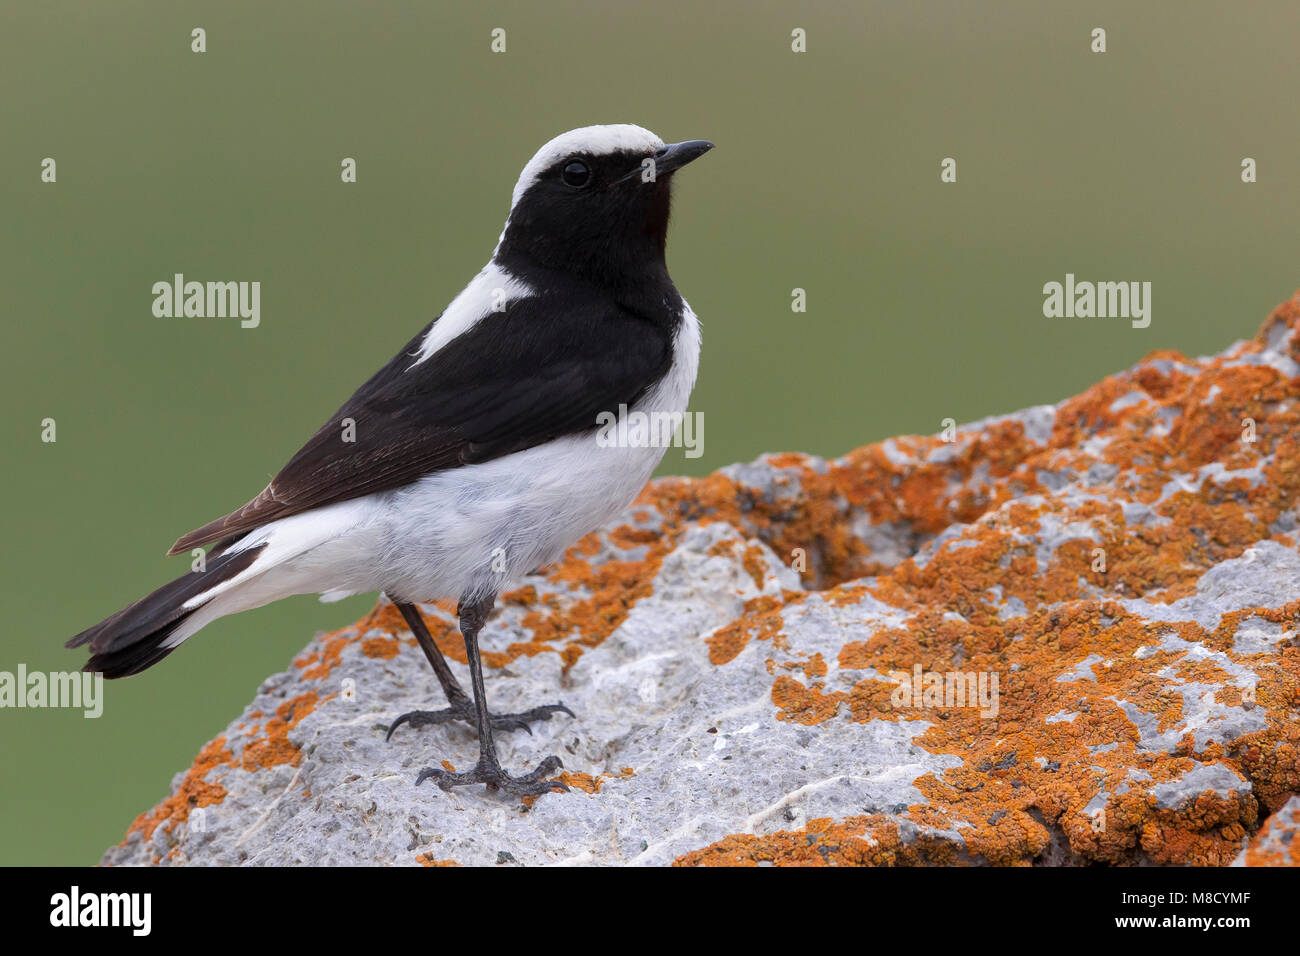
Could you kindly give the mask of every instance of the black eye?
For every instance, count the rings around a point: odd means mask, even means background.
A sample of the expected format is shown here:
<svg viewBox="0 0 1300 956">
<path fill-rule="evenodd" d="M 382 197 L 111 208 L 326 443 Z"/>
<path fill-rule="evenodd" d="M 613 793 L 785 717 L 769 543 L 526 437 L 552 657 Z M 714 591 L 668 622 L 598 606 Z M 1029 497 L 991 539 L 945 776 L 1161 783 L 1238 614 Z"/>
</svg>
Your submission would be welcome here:
<svg viewBox="0 0 1300 956">
<path fill-rule="evenodd" d="M 580 188 L 586 185 L 590 177 L 590 170 L 586 163 L 579 160 L 571 160 L 564 168 L 562 172 L 562 180 L 571 187 Z"/>
</svg>

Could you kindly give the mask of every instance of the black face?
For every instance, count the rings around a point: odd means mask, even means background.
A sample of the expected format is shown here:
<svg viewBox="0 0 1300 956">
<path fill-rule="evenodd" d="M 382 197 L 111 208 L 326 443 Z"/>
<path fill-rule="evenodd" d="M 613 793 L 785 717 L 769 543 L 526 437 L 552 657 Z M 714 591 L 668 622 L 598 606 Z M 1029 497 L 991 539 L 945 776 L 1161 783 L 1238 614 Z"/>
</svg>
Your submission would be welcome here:
<svg viewBox="0 0 1300 956">
<path fill-rule="evenodd" d="M 576 152 L 558 159 L 524 192 L 513 209 L 496 259 L 513 272 L 525 262 L 607 284 L 634 282 L 663 274 L 673 172 L 705 151 L 713 144 L 694 142 L 668 145 L 654 152 L 624 151 L 599 155 Z"/>
</svg>

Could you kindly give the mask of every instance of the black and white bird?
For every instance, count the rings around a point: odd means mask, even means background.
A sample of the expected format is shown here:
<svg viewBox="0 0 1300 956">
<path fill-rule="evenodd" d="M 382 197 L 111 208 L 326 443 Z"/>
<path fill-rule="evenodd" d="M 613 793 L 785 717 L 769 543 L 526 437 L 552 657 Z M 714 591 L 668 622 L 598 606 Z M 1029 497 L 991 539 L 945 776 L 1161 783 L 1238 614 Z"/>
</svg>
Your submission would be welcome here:
<svg viewBox="0 0 1300 956">
<path fill-rule="evenodd" d="M 255 498 L 239 509 L 178 539 L 169 554 L 210 545 L 205 568 L 180 577 L 68 641 L 68 647 L 89 646 L 87 669 L 111 678 L 133 675 L 157 663 L 209 622 L 296 594 L 319 593 L 324 601 L 381 590 L 397 605 L 429 660 L 451 706 L 401 715 L 389 730 L 465 719 L 476 726 L 480 744 L 479 763 L 466 773 L 426 768 L 416 782 L 431 778 L 444 789 L 477 782 L 521 796 L 564 787 L 547 779 L 562 763 L 551 755 L 522 777 L 505 774 L 497 759 L 492 732 L 519 729 L 568 709 L 557 703 L 519 714 L 493 715 L 487 708 L 477 637 L 498 595 L 511 581 L 560 557 L 566 548 L 628 507 L 665 452 L 663 447 L 625 447 L 597 440 L 598 416 L 654 412 L 683 414 L 697 375 L 700 335 L 697 318 L 672 283 L 664 261 L 673 173 L 713 147 L 699 140 L 671 144 L 635 125 L 603 125 L 569 131 L 546 143 L 525 166 L 513 191 L 510 214 L 489 262 L 437 317 L 355 392 Z M 415 604 L 455 597 L 468 657 L 473 699 L 466 696 L 431 637 Z"/>
</svg>

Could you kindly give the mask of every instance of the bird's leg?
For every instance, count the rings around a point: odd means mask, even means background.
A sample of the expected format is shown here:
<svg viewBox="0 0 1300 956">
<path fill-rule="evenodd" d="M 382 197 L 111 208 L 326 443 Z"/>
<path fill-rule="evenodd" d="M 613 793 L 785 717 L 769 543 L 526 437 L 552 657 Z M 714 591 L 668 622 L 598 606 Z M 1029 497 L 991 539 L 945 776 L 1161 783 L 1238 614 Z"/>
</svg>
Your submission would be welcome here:
<svg viewBox="0 0 1300 956">
<path fill-rule="evenodd" d="M 451 671 L 446 661 L 429 632 L 419 609 L 412 604 L 395 602 L 395 605 L 407 623 L 433 669 L 449 703 L 456 709 L 469 709 L 470 701 Z"/>
<path fill-rule="evenodd" d="M 518 796 L 536 795 L 557 790 L 568 790 L 563 783 L 542 779 L 562 766 L 560 759 L 553 755 L 546 758 L 530 773 L 517 777 L 506 774 L 498 761 L 492 731 L 492 718 L 487 706 L 478 641 L 478 635 L 493 604 L 494 597 L 474 600 L 460 599 L 459 620 L 469 662 L 480 747 L 480 755 L 476 766 L 468 772 L 454 773 L 442 769 L 428 768 L 420 772 L 416 781 L 417 785 L 427 779 L 433 779 L 443 791 L 449 791 L 454 787 L 482 782 L 491 790 L 499 789 Z"/>
<path fill-rule="evenodd" d="M 393 602 L 407 623 L 433 669 L 451 706 L 442 710 L 430 711 L 412 711 L 398 716 L 388 728 L 386 739 L 390 739 L 394 731 L 404 723 L 416 728 L 431 726 L 458 720 L 477 726 L 477 716 L 473 703 L 461 687 L 429 632 L 419 609 L 412 603 Z M 513 714 L 489 715 L 492 728 L 502 732 L 523 730 L 531 734 L 530 722 L 550 719 L 553 713 L 560 712 L 575 716 L 562 702 Z"/>
</svg>

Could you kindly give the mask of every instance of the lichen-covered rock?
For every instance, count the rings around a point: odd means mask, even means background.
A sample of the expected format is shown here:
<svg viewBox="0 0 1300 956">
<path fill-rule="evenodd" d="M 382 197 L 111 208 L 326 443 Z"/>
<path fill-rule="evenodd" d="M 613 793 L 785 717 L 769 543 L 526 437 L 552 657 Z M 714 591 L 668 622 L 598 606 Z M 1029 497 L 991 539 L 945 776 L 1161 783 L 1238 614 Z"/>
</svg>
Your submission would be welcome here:
<svg viewBox="0 0 1300 956">
<path fill-rule="evenodd" d="M 176 779 L 171 796 L 139 817 L 105 863 L 656 864 L 1125 863 L 1202 864 L 1292 862 L 1300 780 L 1300 552 L 1300 296 L 1278 308 L 1255 339 L 1203 360 L 1161 351 L 1068 401 L 962 427 L 949 436 L 895 438 L 830 461 L 797 454 L 772 455 L 698 479 L 654 482 L 620 523 L 586 538 L 561 561 L 507 594 L 483 633 L 489 700 L 501 712 L 562 699 L 578 714 L 537 725 L 535 734 L 498 737 L 504 765 L 518 772 L 552 751 L 564 759 L 569 790 L 523 803 L 476 786 L 447 793 L 413 779 L 428 764 L 472 765 L 477 743 L 467 726 L 383 733 L 396 713 L 441 704 L 435 679 L 397 611 L 384 602 L 358 624 L 313 640 L 289 671 L 268 679 L 246 711 Z M 465 660 L 449 604 L 424 609 L 436 641 L 453 661 Z"/>
<path fill-rule="evenodd" d="M 1300 866 L 1300 839 L 1295 839 L 1300 832 L 1300 796 L 1293 796 L 1275 813 L 1265 823 L 1234 862 L 1232 866 Z"/>
</svg>

